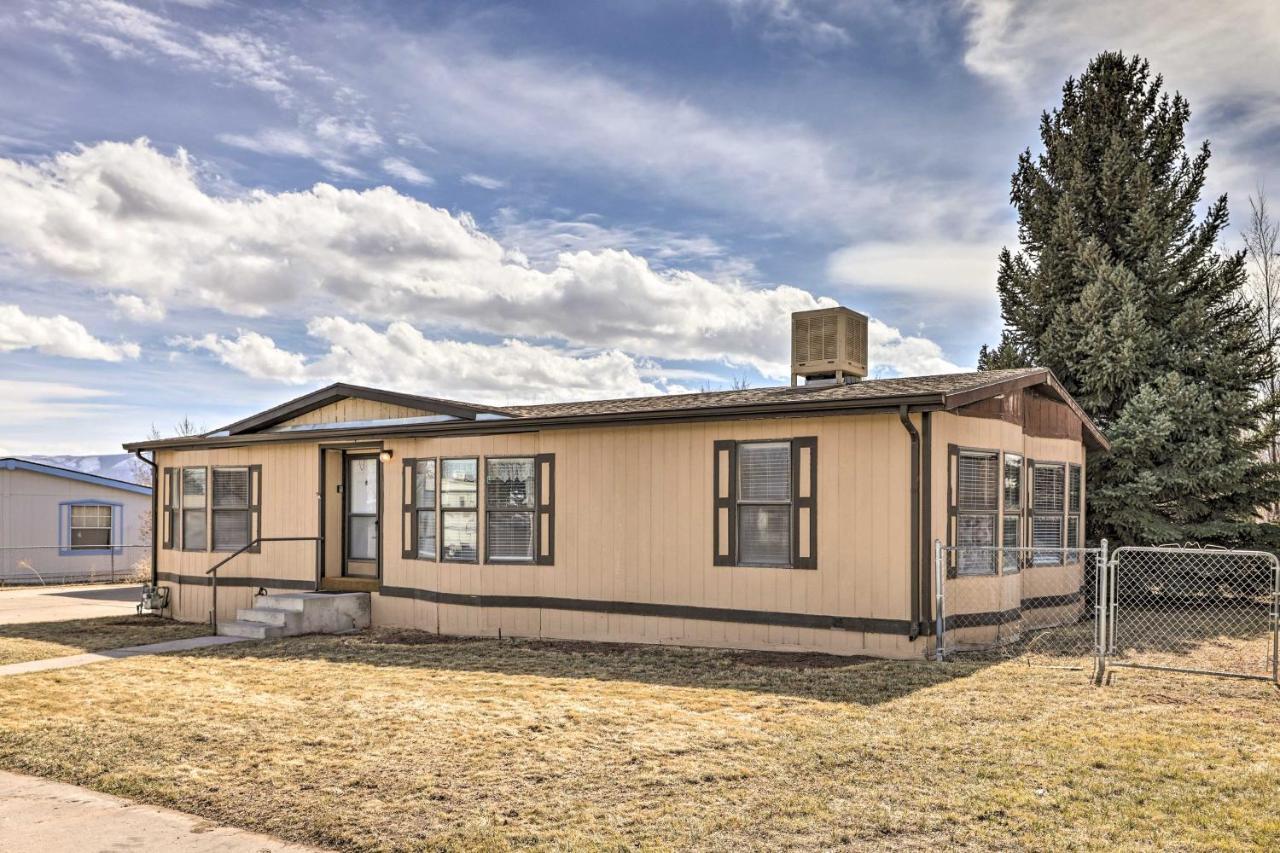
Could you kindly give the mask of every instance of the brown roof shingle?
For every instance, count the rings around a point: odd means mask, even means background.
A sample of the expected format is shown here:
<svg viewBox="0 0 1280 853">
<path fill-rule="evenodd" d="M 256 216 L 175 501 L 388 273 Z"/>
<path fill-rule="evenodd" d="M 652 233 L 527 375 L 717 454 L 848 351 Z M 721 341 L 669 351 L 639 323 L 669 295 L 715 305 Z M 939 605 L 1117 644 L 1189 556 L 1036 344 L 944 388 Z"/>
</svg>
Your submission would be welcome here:
<svg viewBox="0 0 1280 853">
<path fill-rule="evenodd" d="M 916 394 L 949 394 L 967 391 L 1043 372 L 1040 367 L 991 371 L 866 380 L 848 384 L 799 387 L 779 386 L 710 392 L 533 405 L 502 406 L 500 410 L 516 417 L 566 417 L 666 411 L 698 410 L 772 403 L 887 399 Z"/>
</svg>

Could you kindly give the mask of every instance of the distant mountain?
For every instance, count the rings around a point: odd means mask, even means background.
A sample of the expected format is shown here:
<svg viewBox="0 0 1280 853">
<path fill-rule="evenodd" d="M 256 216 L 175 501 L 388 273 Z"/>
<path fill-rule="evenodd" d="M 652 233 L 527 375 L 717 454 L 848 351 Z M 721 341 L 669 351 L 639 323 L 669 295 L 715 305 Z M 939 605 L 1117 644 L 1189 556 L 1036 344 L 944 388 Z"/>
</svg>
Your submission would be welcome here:
<svg viewBox="0 0 1280 853">
<path fill-rule="evenodd" d="M 133 455 L 125 453 L 81 456 L 65 455 L 52 455 L 48 456 L 34 455 L 22 457 L 30 461 L 79 471 L 119 480 L 136 483 L 141 482 L 139 468 L 144 468 Z"/>
</svg>

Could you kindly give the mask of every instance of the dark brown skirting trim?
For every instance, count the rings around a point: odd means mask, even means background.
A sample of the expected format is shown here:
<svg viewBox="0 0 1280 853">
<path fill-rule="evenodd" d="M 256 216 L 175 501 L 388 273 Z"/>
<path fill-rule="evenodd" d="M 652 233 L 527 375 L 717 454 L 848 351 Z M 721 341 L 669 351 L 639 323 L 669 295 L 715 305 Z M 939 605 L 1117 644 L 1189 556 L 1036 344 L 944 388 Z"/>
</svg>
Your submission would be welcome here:
<svg viewBox="0 0 1280 853">
<path fill-rule="evenodd" d="M 1015 622 L 1021 619 L 1022 608 L 1013 608 L 1005 611 L 993 611 L 973 613 L 956 614 L 946 617 L 944 629 L 948 631 L 963 628 L 998 626 Z"/>
<path fill-rule="evenodd" d="M 1021 606 L 1024 610 L 1048 608 L 1067 605 L 1083 601 L 1085 596 L 1082 590 L 1078 590 L 1072 593 L 1046 596 L 1024 599 Z"/>
<path fill-rule="evenodd" d="M 642 602 L 607 601 L 529 596 L 473 595 L 412 588 L 383 586 L 380 592 L 384 596 L 407 598 L 439 604 L 484 607 L 543 609 L 740 623 L 802 628 L 833 629 L 907 636 L 912 625 L 909 620 L 868 618 L 762 611 Z"/>
<path fill-rule="evenodd" d="M 314 591 L 315 581 L 256 577 L 230 576 L 218 578 L 219 587 L 264 587 L 270 589 L 280 589 Z M 157 572 L 158 581 L 197 586 L 213 586 L 210 577 L 205 575 L 187 575 L 169 572 Z"/>
</svg>

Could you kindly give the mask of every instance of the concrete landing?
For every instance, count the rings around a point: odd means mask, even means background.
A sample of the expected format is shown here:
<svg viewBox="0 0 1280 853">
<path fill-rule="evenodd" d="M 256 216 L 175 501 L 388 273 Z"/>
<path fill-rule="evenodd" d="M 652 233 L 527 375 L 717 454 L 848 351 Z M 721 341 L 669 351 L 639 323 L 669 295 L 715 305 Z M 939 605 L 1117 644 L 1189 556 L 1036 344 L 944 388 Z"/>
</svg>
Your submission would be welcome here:
<svg viewBox="0 0 1280 853">
<path fill-rule="evenodd" d="M 318 853 L 317 849 L 280 841 L 272 837 L 225 826 L 176 811 L 145 805 L 71 785 L 0 771 L 0 850 L 10 853 L 171 853 Z"/>
<path fill-rule="evenodd" d="M 208 636 L 162 642 L 82 654 L 0 665 L 0 677 L 75 667 L 114 660 L 124 659 L 136 656 L 188 650 L 239 642 L 242 638 L 217 636 Z"/>
<path fill-rule="evenodd" d="M 369 628 L 371 613 L 370 595 L 366 592 L 326 593 L 282 593 L 253 596 L 253 607 L 239 609 L 235 620 L 219 621 L 216 631 L 219 635 L 249 639 L 263 639 L 319 633 L 345 633 Z"/>
</svg>

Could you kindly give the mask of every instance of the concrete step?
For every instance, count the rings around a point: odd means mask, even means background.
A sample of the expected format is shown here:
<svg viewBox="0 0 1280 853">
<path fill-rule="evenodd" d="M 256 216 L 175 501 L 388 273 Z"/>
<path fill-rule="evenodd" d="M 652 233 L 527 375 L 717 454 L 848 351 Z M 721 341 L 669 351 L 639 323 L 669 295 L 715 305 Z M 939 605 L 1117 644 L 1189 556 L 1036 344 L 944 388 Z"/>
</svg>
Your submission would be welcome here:
<svg viewBox="0 0 1280 853">
<path fill-rule="evenodd" d="M 255 621 L 234 620 L 232 621 L 220 621 L 217 626 L 217 635 L 221 636 L 240 637 L 250 639 L 270 639 L 285 635 L 285 629 Z"/>
<path fill-rule="evenodd" d="M 303 614 L 299 611 L 263 606 L 258 606 L 253 608 L 237 610 L 236 618 L 240 621 L 257 622 L 276 627 L 283 628 L 294 633 L 298 633 L 303 621 Z"/>
<path fill-rule="evenodd" d="M 252 609 L 238 611 L 237 616 L 242 620 L 264 623 L 281 629 L 286 636 L 314 633 L 342 633 L 364 629 L 370 625 L 371 609 L 370 596 L 367 592 L 337 593 L 300 592 L 260 595 L 254 596 Z"/>
</svg>

